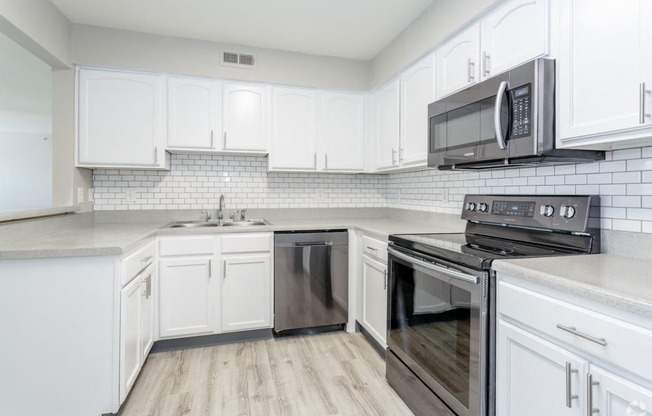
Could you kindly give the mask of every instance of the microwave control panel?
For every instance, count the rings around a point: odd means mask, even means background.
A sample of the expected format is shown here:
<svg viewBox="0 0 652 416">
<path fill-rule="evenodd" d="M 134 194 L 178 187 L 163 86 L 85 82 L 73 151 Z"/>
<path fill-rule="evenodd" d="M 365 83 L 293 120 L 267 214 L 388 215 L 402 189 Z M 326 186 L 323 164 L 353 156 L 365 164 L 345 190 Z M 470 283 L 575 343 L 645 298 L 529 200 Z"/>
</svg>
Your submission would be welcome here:
<svg viewBox="0 0 652 416">
<path fill-rule="evenodd" d="M 512 113 L 511 138 L 516 138 L 527 137 L 531 135 L 531 84 L 526 84 L 526 85 L 515 88 L 511 90 Z"/>
</svg>

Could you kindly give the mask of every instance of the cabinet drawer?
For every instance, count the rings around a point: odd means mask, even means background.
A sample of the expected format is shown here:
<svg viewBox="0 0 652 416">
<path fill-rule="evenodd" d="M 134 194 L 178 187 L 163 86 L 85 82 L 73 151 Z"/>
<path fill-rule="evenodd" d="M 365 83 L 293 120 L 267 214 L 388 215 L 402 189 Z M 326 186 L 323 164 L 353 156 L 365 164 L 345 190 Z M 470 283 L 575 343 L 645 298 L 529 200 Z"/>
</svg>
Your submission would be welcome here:
<svg viewBox="0 0 652 416">
<path fill-rule="evenodd" d="M 362 241 L 362 249 L 364 254 L 366 254 L 383 262 L 387 262 L 387 243 L 367 236 L 363 236 Z"/>
<path fill-rule="evenodd" d="M 202 237 L 185 237 L 161 238 L 159 244 L 160 256 L 193 255 L 212 255 L 215 250 L 215 238 L 204 236 Z"/>
<path fill-rule="evenodd" d="M 272 233 L 241 233 L 243 234 L 227 235 L 222 236 L 222 246 L 221 253 L 265 252 L 269 252 L 272 248 Z"/>
<path fill-rule="evenodd" d="M 125 257 L 122 261 L 122 266 L 121 287 L 128 283 L 141 271 L 149 265 L 154 263 L 156 254 L 156 241 L 152 241 Z"/>
<path fill-rule="evenodd" d="M 504 282 L 500 282 L 498 290 L 498 310 L 500 315 L 521 323 L 533 329 L 630 372 L 652 380 L 652 360 L 648 360 L 649 348 L 652 343 L 652 331 L 569 303 Z M 590 340 L 568 331 L 573 329 L 594 339 Z M 607 345 L 599 345 L 601 339 Z M 570 330 L 561 329 L 560 325 Z"/>
</svg>

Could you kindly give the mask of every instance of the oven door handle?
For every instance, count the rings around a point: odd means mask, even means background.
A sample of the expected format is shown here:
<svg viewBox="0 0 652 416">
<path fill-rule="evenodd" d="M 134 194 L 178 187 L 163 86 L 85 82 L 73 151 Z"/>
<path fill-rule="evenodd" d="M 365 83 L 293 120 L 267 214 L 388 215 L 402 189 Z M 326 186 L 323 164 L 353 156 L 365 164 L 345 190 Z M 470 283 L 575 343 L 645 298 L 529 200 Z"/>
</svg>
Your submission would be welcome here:
<svg viewBox="0 0 652 416">
<path fill-rule="evenodd" d="M 467 282 L 478 284 L 479 277 L 472 275 L 433 264 L 418 259 L 402 253 L 390 247 L 389 247 L 387 252 L 398 258 L 420 266 L 428 270 L 443 274 L 450 277 Z"/>
</svg>

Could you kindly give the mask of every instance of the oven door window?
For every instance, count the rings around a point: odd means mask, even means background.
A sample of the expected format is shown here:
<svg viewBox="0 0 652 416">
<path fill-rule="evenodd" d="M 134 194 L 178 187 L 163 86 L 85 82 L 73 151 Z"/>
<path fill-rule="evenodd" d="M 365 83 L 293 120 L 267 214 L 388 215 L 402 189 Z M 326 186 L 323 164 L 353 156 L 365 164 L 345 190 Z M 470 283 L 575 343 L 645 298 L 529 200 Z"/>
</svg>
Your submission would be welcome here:
<svg viewBox="0 0 652 416">
<path fill-rule="evenodd" d="M 423 271 L 399 261 L 391 261 L 392 275 L 389 346 L 393 350 L 400 350 L 401 356 L 406 357 L 420 368 L 420 372 L 425 372 L 430 380 L 424 380 L 436 392 L 446 391 L 467 410 L 476 406 L 472 397 L 477 391 L 479 370 L 478 365 L 481 333 L 479 296 L 476 292 L 480 285 L 464 284 L 457 285 L 452 279 L 427 271 Z"/>
</svg>

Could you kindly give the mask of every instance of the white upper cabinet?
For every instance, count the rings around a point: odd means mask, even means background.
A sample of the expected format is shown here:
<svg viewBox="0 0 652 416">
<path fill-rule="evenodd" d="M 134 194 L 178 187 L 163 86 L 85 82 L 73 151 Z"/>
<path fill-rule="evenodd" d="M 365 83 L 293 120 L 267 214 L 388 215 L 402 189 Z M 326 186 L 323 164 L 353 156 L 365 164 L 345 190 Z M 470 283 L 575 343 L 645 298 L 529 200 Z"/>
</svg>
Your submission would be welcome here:
<svg viewBox="0 0 652 416">
<path fill-rule="evenodd" d="M 512 0 L 491 12 L 478 24 L 474 24 L 442 45 L 437 50 L 437 99 L 446 96 L 492 76 L 549 53 L 549 21 L 548 0 Z"/>
<path fill-rule="evenodd" d="M 325 171 L 360 172 L 364 169 L 363 157 L 364 143 L 364 96 L 360 94 L 334 93 L 321 93 L 320 132 L 319 136 L 320 148 L 318 156 L 318 165 Z"/>
<path fill-rule="evenodd" d="M 540 56 L 548 54 L 549 48 L 549 21 L 548 0 L 513 0 L 492 12 L 488 17 L 481 22 L 481 50 L 480 62 L 481 78 L 484 79 L 500 73 Z"/>
<path fill-rule="evenodd" d="M 400 132 L 399 163 L 403 166 L 425 166 L 427 158 L 428 114 L 428 104 L 435 100 L 435 61 L 434 56 L 429 56 L 406 70 L 401 76 L 400 94 L 401 98 L 400 107 Z"/>
<path fill-rule="evenodd" d="M 557 61 L 558 71 L 558 90 L 557 115 L 560 147 L 578 146 L 599 149 L 608 149 L 614 146 L 641 145 L 640 141 L 634 140 L 650 136 L 652 132 L 652 65 L 652 3 L 648 0 L 630 0 L 619 2 L 604 0 L 568 0 L 561 3 L 560 57 Z"/>
<path fill-rule="evenodd" d="M 317 122 L 318 100 L 316 91 L 294 88 L 282 88 L 278 87 L 273 89 L 272 96 L 272 113 L 271 146 L 269 160 L 269 170 L 317 170 Z"/>
<path fill-rule="evenodd" d="M 194 78 L 169 77 L 168 82 L 168 149 L 173 150 L 220 150 L 222 143 L 221 109 L 222 105 L 222 99 L 221 82 Z"/>
<path fill-rule="evenodd" d="M 169 158 L 165 153 L 165 114 L 164 109 L 165 81 L 163 76 L 147 74 L 88 69 L 78 69 L 78 90 L 77 111 L 78 115 L 77 136 L 77 167 L 114 167 L 164 169 L 169 168 Z"/>
<path fill-rule="evenodd" d="M 479 78 L 479 65 L 478 65 L 480 45 L 480 30 L 478 24 L 471 26 L 439 47 L 437 50 L 437 97 L 440 98 L 447 95 L 464 88 L 477 82 Z"/>
<path fill-rule="evenodd" d="M 267 145 L 267 132 L 266 113 L 267 89 L 266 85 L 223 83 L 223 119 L 222 150 L 227 151 L 256 152 L 266 153 Z"/>
<path fill-rule="evenodd" d="M 375 169 L 379 170 L 395 168 L 399 166 L 398 154 L 399 150 L 400 124 L 400 83 L 397 78 L 376 92 L 373 99 L 374 112 L 373 117 L 373 125 L 374 123 L 373 136 L 375 138 L 374 161 L 374 165 Z"/>
</svg>

